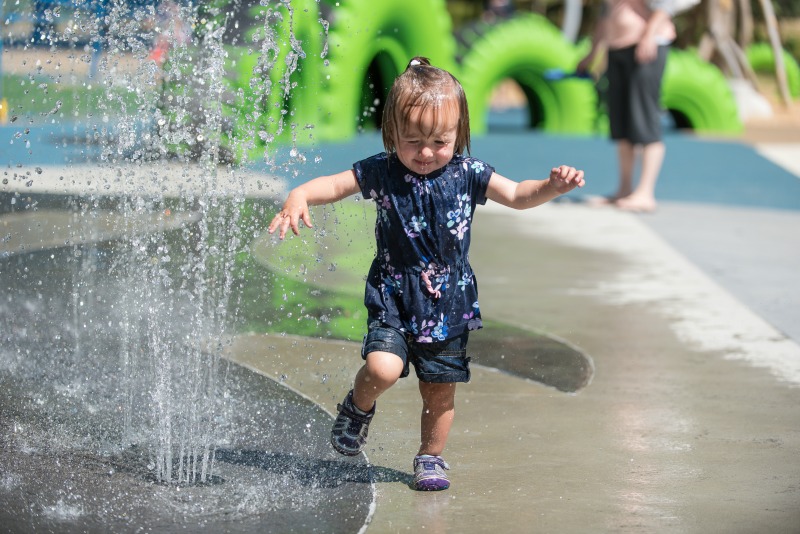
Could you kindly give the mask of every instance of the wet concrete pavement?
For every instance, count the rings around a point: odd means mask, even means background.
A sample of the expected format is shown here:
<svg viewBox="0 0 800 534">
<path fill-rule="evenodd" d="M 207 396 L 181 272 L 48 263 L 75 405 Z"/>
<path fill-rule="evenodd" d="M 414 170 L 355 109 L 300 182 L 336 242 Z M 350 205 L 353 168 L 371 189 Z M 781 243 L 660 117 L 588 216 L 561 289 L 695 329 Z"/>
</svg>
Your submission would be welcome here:
<svg viewBox="0 0 800 534">
<path fill-rule="evenodd" d="M 425 531 L 430 532 L 800 532 L 800 350 L 797 326 L 800 322 L 800 234 L 798 145 L 759 147 L 774 160 L 757 156 L 749 147 L 727 146 L 723 161 L 694 139 L 686 165 L 716 166 L 718 174 L 688 174 L 679 165 L 666 180 L 674 181 L 655 214 L 635 215 L 566 201 L 519 213 L 489 206 L 477 211 L 471 257 L 480 281 L 482 310 L 486 317 L 545 332 L 576 346 L 594 361 L 592 383 L 572 395 L 486 367 L 476 366 L 471 384 L 458 386 L 456 419 L 445 456 L 452 466 L 450 490 L 437 494 L 414 493 L 401 481 L 377 481 L 376 507 L 369 532 Z M 318 367 L 301 368 L 287 381 L 333 412 L 360 364 L 357 344 L 266 338 L 253 335 L 238 339 L 231 357 L 273 375 L 281 370 L 270 366 L 268 353 L 306 355 L 337 363 L 338 371 L 322 384 Z M 420 404 L 413 381 L 402 381 L 381 398 L 367 453 L 372 464 L 408 472 L 417 443 Z M 749 182 L 761 176 L 783 180 L 782 186 L 763 182 L 757 195 L 748 195 Z M 591 173 L 610 190 L 614 178 L 598 174 L 597 157 Z M 689 181 L 705 181 L 705 191 L 679 189 Z M 585 159 L 600 154 L 575 151 Z"/>
<path fill-rule="evenodd" d="M 439 494 L 416 494 L 401 481 L 377 482 L 377 501 L 369 532 L 397 532 L 423 529 L 428 532 L 797 532 L 800 524 L 800 410 L 800 347 L 756 316 L 633 215 L 566 204 L 516 214 L 490 207 L 479 213 L 473 236 L 473 262 L 481 284 L 483 313 L 488 317 L 547 332 L 576 345 L 592 358 L 596 372 L 590 385 L 571 395 L 485 367 L 476 367 L 471 384 L 458 386 L 456 419 L 445 456 L 452 466 L 452 488 Z M 281 367 L 270 368 L 272 352 L 335 362 L 337 370 L 323 385 L 318 364 L 302 367 L 286 381 L 333 412 L 359 364 L 356 344 L 252 336 L 239 338 L 231 357 L 277 377 Z M 420 404 L 414 382 L 406 379 L 382 397 L 370 434 L 368 459 L 377 466 L 408 471 L 417 445 Z"/>
<path fill-rule="evenodd" d="M 382 472 L 409 472 L 417 445 L 420 404 L 414 380 L 403 380 L 380 399 L 366 456 L 377 469 L 376 496 L 367 532 L 488 532 L 800 532 L 800 348 L 795 329 L 800 306 L 793 295 L 797 288 L 799 212 L 785 207 L 704 205 L 668 198 L 654 215 L 642 216 L 589 207 L 579 202 L 555 203 L 525 212 L 514 212 L 489 205 L 477 211 L 472 258 L 480 282 L 482 312 L 488 318 L 551 335 L 572 344 L 592 359 L 595 374 L 589 384 L 572 395 L 489 367 L 475 366 L 472 382 L 458 387 L 457 416 L 445 456 L 452 467 L 450 491 L 432 494 L 412 492 L 403 477 L 381 477 Z M 251 334 L 237 337 L 227 357 L 283 382 L 332 413 L 348 388 L 360 361 L 356 343 Z"/>
</svg>

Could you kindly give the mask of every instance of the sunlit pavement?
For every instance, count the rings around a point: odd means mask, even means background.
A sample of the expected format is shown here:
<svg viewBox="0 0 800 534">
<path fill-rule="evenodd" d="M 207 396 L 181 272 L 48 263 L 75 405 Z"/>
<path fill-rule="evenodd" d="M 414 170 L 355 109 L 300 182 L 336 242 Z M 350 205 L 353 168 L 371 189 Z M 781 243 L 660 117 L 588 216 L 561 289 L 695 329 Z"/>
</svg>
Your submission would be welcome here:
<svg viewBox="0 0 800 534">
<path fill-rule="evenodd" d="M 682 138 L 668 139 L 670 154 L 662 179 L 659 210 L 654 214 L 636 215 L 585 206 L 580 196 L 522 213 L 489 206 L 479 209 L 474 227 L 472 259 L 480 283 L 482 311 L 486 317 L 548 333 L 577 346 L 594 360 L 593 382 L 573 395 L 487 368 L 476 367 L 471 384 L 459 386 L 456 420 L 446 453 L 453 487 L 435 494 L 411 492 L 404 478 L 375 479 L 377 497 L 368 532 L 490 532 L 796 532 L 800 519 L 800 410 L 800 349 L 797 336 L 798 314 L 800 187 L 797 176 L 747 146 Z M 237 340 L 229 357 L 277 378 L 284 362 L 294 370 L 284 381 L 331 412 L 348 388 L 360 361 L 357 344 L 325 341 L 245 335 Z M 535 135 L 475 140 L 473 153 L 496 165 L 498 172 L 513 178 L 541 177 L 552 164 L 568 163 L 586 169 L 589 185 L 583 194 L 605 194 L 614 186 L 613 153 L 609 144 L 595 139 L 564 139 Z M 404 380 L 381 398 L 366 454 L 377 468 L 408 472 L 417 446 L 420 403 L 413 380 Z M 314 149 L 324 156 L 320 165 L 309 165 L 308 174 L 342 167 L 381 147 L 374 137 L 340 146 Z M 4 191 L 36 186 L 35 162 L 26 162 L 22 169 L 32 171 L 34 184 L 3 183 Z"/>
<path fill-rule="evenodd" d="M 479 209 L 474 227 L 472 259 L 480 282 L 482 311 L 488 317 L 550 333 L 579 347 L 593 359 L 596 376 L 586 388 L 571 396 L 488 368 L 476 368 L 471 384 L 459 387 L 456 422 L 445 454 L 452 467 L 452 489 L 438 494 L 415 494 L 404 481 L 378 480 L 376 510 L 368 529 L 373 533 L 424 529 L 429 532 L 796 532 L 799 521 L 800 386 L 799 307 L 800 183 L 797 176 L 743 144 L 676 138 L 667 140 L 675 161 L 665 167 L 660 208 L 655 214 L 637 215 L 588 207 L 576 199 L 519 213 L 491 206 Z M 564 162 L 585 168 L 591 185 L 585 194 L 604 194 L 615 185 L 610 145 L 594 140 L 549 139 L 543 136 L 509 139 L 477 140 L 473 152 L 495 164 L 500 173 L 516 178 Z M 417 442 L 420 405 L 413 380 L 404 380 L 381 398 L 367 453 L 373 465 L 409 472 Z M 271 339 L 289 353 L 335 362 L 330 380 L 320 380 L 318 364 L 287 378 L 289 382 L 333 412 L 359 364 L 357 344 Z M 265 341 L 249 335 L 239 339 L 233 357 L 276 374 L 257 349 Z M 348 146 L 332 148 L 325 158 L 332 171 L 364 154 Z M 781 162 L 791 168 L 792 156 Z"/>
<path fill-rule="evenodd" d="M 376 509 L 369 532 L 392 532 L 422 528 L 434 532 L 612 532 L 627 531 L 650 532 L 794 532 L 798 521 L 797 499 L 800 350 L 795 342 L 778 333 L 631 215 L 607 211 L 598 214 L 581 206 L 557 205 L 517 215 L 486 208 L 475 228 L 473 257 L 482 289 L 482 310 L 489 317 L 545 331 L 576 344 L 594 359 L 594 381 L 573 396 L 487 368 L 476 368 L 471 384 L 459 387 L 457 417 L 447 450 L 453 484 L 449 491 L 434 495 L 411 492 L 404 481 L 378 481 Z M 333 412 L 358 366 L 357 345 L 244 336 L 234 346 L 234 358 L 278 376 L 258 348 L 268 344 L 313 364 L 298 368 L 286 381 Z M 374 466 L 408 471 L 417 444 L 419 404 L 414 382 L 407 379 L 381 398 L 367 453 Z M 321 379 L 321 368 L 335 370 L 327 381 Z"/>
</svg>

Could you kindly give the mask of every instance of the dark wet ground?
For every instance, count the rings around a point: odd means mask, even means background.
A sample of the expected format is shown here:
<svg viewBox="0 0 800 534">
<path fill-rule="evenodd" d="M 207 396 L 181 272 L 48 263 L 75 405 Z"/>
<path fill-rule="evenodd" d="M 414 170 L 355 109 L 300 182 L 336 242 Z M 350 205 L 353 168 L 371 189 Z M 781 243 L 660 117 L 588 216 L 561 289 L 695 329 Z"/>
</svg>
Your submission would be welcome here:
<svg viewBox="0 0 800 534">
<path fill-rule="evenodd" d="M 0 524 L 3 532 L 108 532 L 112 531 L 201 532 L 320 532 L 357 530 L 369 517 L 373 500 L 375 471 L 363 458 L 345 459 L 335 454 L 326 441 L 332 418 L 318 405 L 262 375 L 211 355 L 205 361 L 217 367 L 213 478 L 200 482 L 159 483 L 154 473 L 153 432 L 141 413 L 152 411 L 154 403 L 152 361 L 123 363 L 119 305 L 125 290 L 115 256 L 121 247 L 113 240 L 119 236 L 101 216 L 89 244 L 70 237 L 68 246 L 45 248 L 37 231 L 42 227 L 61 227 L 64 212 L 28 211 L 12 221 L 15 226 L 33 224 L 31 231 L 18 232 L 8 255 L 0 259 L 3 300 L 0 304 L 0 331 L 3 335 L 0 363 Z M 182 341 L 169 342 L 169 351 L 190 350 Z M 127 340 L 130 345 L 148 346 L 147 336 Z M 26 236 L 38 251 L 26 252 L 23 246 Z M 177 376 L 175 380 L 201 381 L 197 376 Z M 383 477 L 403 478 L 405 473 L 381 473 Z M 78 229 L 92 226 L 79 218 Z"/>
<path fill-rule="evenodd" d="M 327 442 L 332 417 L 315 403 L 263 375 L 224 360 L 210 365 L 219 365 L 213 476 L 201 482 L 160 483 L 153 473 L 152 430 L 135 413 L 149 410 L 157 399 L 149 398 L 155 379 L 148 362 L 122 362 L 122 343 L 148 346 L 148 337 L 124 340 L 131 334 L 118 328 L 125 321 L 143 321 L 133 311 L 120 315 L 120 304 L 127 296 L 124 257 L 128 241 L 148 233 L 163 233 L 164 241 L 199 222 L 197 213 L 175 211 L 125 218 L 111 200 L 102 203 L 107 209 L 75 210 L 70 199 L 49 197 L 33 208 L 2 216 L 0 222 L 11 237 L 4 242 L 0 268 L 4 298 L 0 306 L 0 329 L 4 334 L 0 365 L 0 436 L 3 479 L 0 488 L 0 522 L 8 532 L 89 532 L 134 530 L 216 532 L 347 532 L 357 530 L 370 518 L 375 482 L 410 484 L 410 471 L 370 465 L 364 457 L 346 459 L 334 454 Z M 498 323 L 474 340 L 475 363 L 568 392 L 576 392 L 590 384 L 593 371 L 591 359 L 575 347 L 539 332 Z M 189 350 L 181 341 L 169 341 L 169 350 Z M 176 327 L 172 339 L 186 335 Z M 193 380 L 190 375 L 175 380 Z"/>
<path fill-rule="evenodd" d="M 361 459 L 344 459 L 333 454 L 321 438 L 329 429 L 329 416 L 315 405 L 271 380 L 233 364 L 226 364 L 224 425 L 229 439 L 216 450 L 213 479 L 204 484 L 159 484 L 152 479 L 147 451 L 134 447 L 99 451 L 85 442 L 88 430 L 102 414 L 81 412 L 87 407 L 75 406 L 64 414 L 48 408 L 61 405 L 58 395 L 39 382 L 35 388 L 20 387 L 19 380 L 3 373 L 0 409 L 2 485 L 0 489 L 0 522 L 3 532 L 51 532 L 55 533 L 152 531 L 157 532 L 345 532 L 357 530 L 369 516 L 375 471 Z"/>
</svg>

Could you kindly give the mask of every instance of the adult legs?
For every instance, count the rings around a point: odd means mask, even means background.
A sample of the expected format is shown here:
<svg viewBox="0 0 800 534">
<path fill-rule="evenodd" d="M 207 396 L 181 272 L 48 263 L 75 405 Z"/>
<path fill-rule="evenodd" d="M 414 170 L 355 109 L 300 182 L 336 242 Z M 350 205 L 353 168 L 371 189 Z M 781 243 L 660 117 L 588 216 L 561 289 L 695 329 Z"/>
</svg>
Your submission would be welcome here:
<svg viewBox="0 0 800 534">
<path fill-rule="evenodd" d="M 636 153 L 636 148 L 630 141 L 623 139 L 617 140 L 617 151 L 619 171 L 619 182 L 617 192 L 609 198 L 614 202 L 631 194 L 633 190 L 632 184 Z"/>
<path fill-rule="evenodd" d="M 615 202 L 618 207 L 625 210 L 643 212 L 653 211 L 656 207 L 655 192 L 655 187 L 665 155 L 666 150 L 663 142 L 659 141 L 641 146 L 641 170 L 638 184 L 634 190 L 627 195 L 619 197 Z M 621 178 L 621 189 L 622 187 L 622 176 Z"/>
<path fill-rule="evenodd" d="M 614 193 L 597 201 L 601 204 L 615 203 L 621 198 L 629 196 L 633 191 L 633 174 L 635 166 L 636 152 L 636 146 L 630 141 L 632 120 L 631 115 L 631 79 L 636 66 L 634 55 L 634 46 L 629 48 L 609 51 L 606 76 L 608 83 L 607 102 L 610 134 L 616 145 L 619 179 L 617 189 Z"/>
<path fill-rule="evenodd" d="M 632 192 L 628 187 L 628 194 L 617 199 L 616 204 L 619 208 L 634 211 L 652 211 L 656 207 L 655 188 L 665 155 L 665 146 L 662 141 L 661 122 L 662 107 L 660 103 L 661 85 L 668 52 L 668 46 L 660 46 L 656 60 L 642 64 L 636 63 L 631 75 L 629 88 L 630 96 L 629 134 L 625 137 L 640 148 L 641 158 L 641 166 L 639 180 Z M 621 169 L 621 178 L 625 171 Z M 620 159 L 622 168 L 622 155 Z"/>
<path fill-rule="evenodd" d="M 419 381 L 419 389 L 423 403 L 421 418 L 421 441 L 418 455 L 425 455 L 440 456 L 444 450 L 454 418 L 454 412 L 456 383 L 428 383 Z"/>
</svg>

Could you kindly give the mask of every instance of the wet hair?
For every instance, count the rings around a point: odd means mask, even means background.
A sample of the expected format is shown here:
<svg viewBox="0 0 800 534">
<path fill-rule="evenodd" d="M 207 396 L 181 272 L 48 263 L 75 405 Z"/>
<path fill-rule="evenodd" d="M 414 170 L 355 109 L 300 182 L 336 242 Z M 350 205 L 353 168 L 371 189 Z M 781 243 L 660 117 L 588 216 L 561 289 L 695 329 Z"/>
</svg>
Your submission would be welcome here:
<svg viewBox="0 0 800 534">
<path fill-rule="evenodd" d="M 458 105 L 458 122 L 454 150 L 454 154 L 470 153 L 469 113 L 465 93 L 459 81 L 448 71 L 432 66 L 428 58 L 417 56 L 410 61 L 405 71 L 396 78 L 389 92 L 383 113 L 382 124 L 382 138 L 386 152 L 390 154 L 396 151 L 396 142 L 399 133 L 405 130 L 410 122 L 412 108 L 419 108 L 420 113 L 431 109 L 434 115 L 434 124 L 438 124 L 439 114 L 450 105 Z"/>
</svg>

